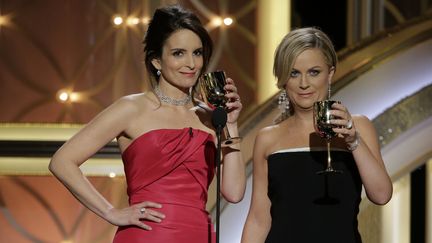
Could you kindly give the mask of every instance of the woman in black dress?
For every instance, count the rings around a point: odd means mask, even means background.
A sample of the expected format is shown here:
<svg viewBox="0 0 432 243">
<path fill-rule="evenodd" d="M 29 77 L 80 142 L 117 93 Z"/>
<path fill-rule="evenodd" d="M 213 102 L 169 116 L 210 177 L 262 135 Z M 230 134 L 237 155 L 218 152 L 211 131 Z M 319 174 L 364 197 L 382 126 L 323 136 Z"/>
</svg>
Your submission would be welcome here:
<svg viewBox="0 0 432 243">
<path fill-rule="evenodd" d="M 263 128 L 258 134 L 255 143 L 253 158 L 253 190 L 251 204 L 242 237 L 242 243 L 306 242 L 338 242 L 343 243 L 362 242 L 357 227 L 357 217 L 363 186 L 369 200 L 378 205 L 386 204 L 392 196 L 392 184 L 385 168 L 375 130 L 370 120 L 362 115 L 352 115 L 342 103 L 333 104 L 331 113 L 336 118 L 330 122 L 337 126 L 332 130 L 339 135 L 331 140 L 333 166 L 344 173 L 324 174 L 319 175 L 315 172 L 325 169 L 327 156 L 325 140 L 317 135 L 314 129 L 313 114 L 313 102 L 326 100 L 332 78 L 336 70 L 337 58 L 333 45 L 326 34 L 315 28 L 301 28 L 288 33 L 279 45 L 275 53 L 274 70 L 278 86 L 282 91 L 279 101 L 283 109 L 281 120 L 275 125 Z"/>
</svg>

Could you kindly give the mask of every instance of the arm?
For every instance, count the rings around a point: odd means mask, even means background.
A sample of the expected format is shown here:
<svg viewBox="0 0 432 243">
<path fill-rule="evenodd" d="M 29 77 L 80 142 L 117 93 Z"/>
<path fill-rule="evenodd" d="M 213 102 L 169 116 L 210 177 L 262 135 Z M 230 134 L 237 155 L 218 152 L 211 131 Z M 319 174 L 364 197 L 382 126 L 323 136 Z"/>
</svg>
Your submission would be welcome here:
<svg viewBox="0 0 432 243">
<path fill-rule="evenodd" d="M 242 156 L 240 143 L 225 148 L 222 150 L 223 156 L 223 163 L 221 167 L 221 193 L 227 201 L 234 203 L 241 201 L 244 195 L 246 184 L 245 164 Z M 237 120 L 242 107 L 238 93 L 237 95 L 237 90 L 232 79 L 228 78 L 226 88 L 230 92 L 225 96 L 232 101 L 227 103 L 228 115 L 227 128 L 231 137 L 238 137 L 239 135 Z"/>
<path fill-rule="evenodd" d="M 268 191 L 268 172 L 267 161 L 265 155 L 263 136 L 260 132 L 257 137 L 254 145 L 253 164 L 253 185 L 251 203 L 248 215 L 243 230 L 241 242 L 244 243 L 264 243 L 271 226 L 271 218 L 270 211 L 271 203 L 267 195 Z"/>
<path fill-rule="evenodd" d="M 129 119 L 124 118 L 133 116 L 135 109 L 131 102 L 123 99 L 115 103 L 102 112 L 70 139 L 54 154 L 49 165 L 50 170 L 67 188 L 82 204 L 98 215 L 114 225 L 124 225 L 133 224 L 148 229 L 148 227 L 139 221 L 140 215 L 140 208 L 145 207 L 160 207 L 160 205 L 146 201 L 143 205 L 138 205 L 120 210 L 114 208 L 92 185 L 82 173 L 78 167 L 105 145 L 126 129 Z M 145 213 L 148 218 L 155 219 L 151 210 L 149 210 Z"/>
<path fill-rule="evenodd" d="M 370 200 L 376 204 L 383 205 L 387 203 L 391 199 L 392 193 L 392 182 L 387 172 L 380 152 L 380 148 L 374 126 L 366 116 L 358 116 L 354 118 L 354 122 L 358 128 L 358 137 L 357 137 L 359 144 L 357 148 L 352 153 L 356 162 L 367 196 Z"/>
<path fill-rule="evenodd" d="M 391 180 L 387 172 L 382 158 L 378 141 L 375 129 L 371 121 L 366 116 L 351 116 L 348 111 L 347 108 L 340 104 L 334 104 L 333 107 L 332 114 L 333 114 L 340 118 L 333 120 L 332 123 L 340 127 L 332 129 L 346 140 L 347 145 L 354 145 L 352 153 L 359 171 L 361 179 L 365 189 L 367 197 L 374 203 L 381 205 L 386 204 L 391 198 L 393 189 Z M 351 119 L 353 127 L 349 128 L 346 127 Z"/>
</svg>

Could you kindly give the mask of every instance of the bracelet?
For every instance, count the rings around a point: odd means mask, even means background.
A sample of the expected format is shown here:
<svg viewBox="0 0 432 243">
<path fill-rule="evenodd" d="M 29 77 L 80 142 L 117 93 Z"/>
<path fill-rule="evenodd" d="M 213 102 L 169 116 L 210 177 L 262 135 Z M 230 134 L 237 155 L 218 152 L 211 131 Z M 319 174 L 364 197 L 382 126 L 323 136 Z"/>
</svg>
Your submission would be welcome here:
<svg viewBox="0 0 432 243">
<path fill-rule="evenodd" d="M 359 134 L 356 130 L 355 135 L 355 140 L 353 142 L 347 143 L 347 146 L 348 150 L 353 151 L 359 146 L 360 142 Z"/>
</svg>

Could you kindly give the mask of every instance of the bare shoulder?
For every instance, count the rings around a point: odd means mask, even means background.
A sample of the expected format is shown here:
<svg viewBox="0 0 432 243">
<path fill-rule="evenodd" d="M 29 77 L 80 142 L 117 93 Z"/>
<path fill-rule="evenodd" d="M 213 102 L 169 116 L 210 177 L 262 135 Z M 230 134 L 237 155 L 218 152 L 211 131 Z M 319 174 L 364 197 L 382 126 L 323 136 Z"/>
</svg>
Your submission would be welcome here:
<svg viewBox="0 0 432 243">
<path fill-rule="evenodd" d="M 258 143 L 262 146 L 267 147 L 277 138 L 281 128 L 279 124 L 275 125 L 267 126 L 259 130 L 257 135 L 256 138 L 256 142 L 258 145 Z"/>
<path fill-rule="evenodd" d="M 113 106 L 117 109 L 120 109 L 125 111 L 126 112 L 134 113 L 143 111 L 143 109 L 149 109 L 157 107 L 157 101 L 154 99 L 152 94 L 148 92 L 144 92 L 146 93 L 133 94 L 121 97 L 111 106 Z"/>
<path fill-rule="evenodd" d="M 259 136 L 264 136 L 262 137 L 270 136 L 275 133 L 277 133 L 280 128 L 280 125 L 278 124 L 275 125 L 267 126 L 260 129 L 258 133 Z"/>
<path fill-rule="evenodd" d="M 374 126 L 372 122 L 367 116 L 360 114 L 354 114 L 356 115 L 352 115 L 352 117 L 353 121 L 357 128 L 361 130 L 374 128 Z"/>
</svg>

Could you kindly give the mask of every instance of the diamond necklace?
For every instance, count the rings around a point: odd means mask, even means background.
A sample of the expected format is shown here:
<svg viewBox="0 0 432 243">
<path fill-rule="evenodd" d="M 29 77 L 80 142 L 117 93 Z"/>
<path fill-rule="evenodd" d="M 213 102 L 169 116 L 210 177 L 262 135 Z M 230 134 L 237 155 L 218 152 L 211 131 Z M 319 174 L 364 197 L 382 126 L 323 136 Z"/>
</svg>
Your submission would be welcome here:
<svg viewBox="0 0 432 243">
<path fill-rule="evenodd" d="M 189 93 L 185 98 L 179 99 L 175 99 L 167 96 L 162 93 L 159 87 L 159 85 L 156 85 L 154 89 L 154 91 L 157 96 L 162 102 L 173 105 L 178 106 L 183 106 L 187 104 L 191 101 L 191 96 Z"/>
</svg>

